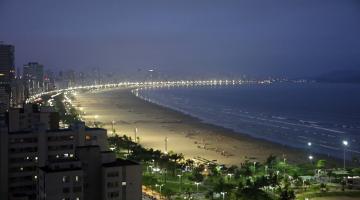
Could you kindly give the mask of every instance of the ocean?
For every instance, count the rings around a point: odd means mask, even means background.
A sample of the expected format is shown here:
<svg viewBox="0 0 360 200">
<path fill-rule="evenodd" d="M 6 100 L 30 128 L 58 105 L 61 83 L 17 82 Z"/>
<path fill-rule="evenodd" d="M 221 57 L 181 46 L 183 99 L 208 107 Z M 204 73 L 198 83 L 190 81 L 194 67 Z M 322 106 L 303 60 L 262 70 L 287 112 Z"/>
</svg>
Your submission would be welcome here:
<svg viewBox="0 0 360 200">
<path fill-rule="evenodd" d="M 273 84 L 252 84 L 221 86 L 170 87 L 144 89 L 138 90 L 138 96 L 147 101 L 179 111 L 200 119 L 204 122 L 231 129 L 239 133 L 293 147 L 305 149 L 311 153 L 315 152 L 334 157 L 343 158 L 344 146 L 341 141 L 346 140 L 349 144 L 346 148 L 346 155 L 349 160 L 360 156 L 360 84 L 336 84 L 314 83 L 277 83 Z M 307 145 L 310 141 L 311 146 Z"/>
</svg>

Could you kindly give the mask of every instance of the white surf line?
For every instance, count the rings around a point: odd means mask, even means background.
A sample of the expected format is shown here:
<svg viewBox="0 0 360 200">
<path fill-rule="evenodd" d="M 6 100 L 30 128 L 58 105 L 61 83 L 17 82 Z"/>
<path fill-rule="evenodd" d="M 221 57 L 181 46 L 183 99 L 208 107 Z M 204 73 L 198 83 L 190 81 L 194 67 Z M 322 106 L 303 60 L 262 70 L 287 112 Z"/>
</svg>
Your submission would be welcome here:
<svg viewBox="0 0 360 200">
<path fill-rule="evenodd" d="M 265 121 L 274 122 L 290 125 L 302 127 L 312 128 L 316 129 L 323 130 L 330 132 L 337 133 L 345 134 L 345 132 L 331 129 L 317 126 L 313 126 L 300 124 L 293 123 L 280 121 L 278 120 L 274 120 L 262 118 L 257 118 L 257 119 Z"/>
</svg>

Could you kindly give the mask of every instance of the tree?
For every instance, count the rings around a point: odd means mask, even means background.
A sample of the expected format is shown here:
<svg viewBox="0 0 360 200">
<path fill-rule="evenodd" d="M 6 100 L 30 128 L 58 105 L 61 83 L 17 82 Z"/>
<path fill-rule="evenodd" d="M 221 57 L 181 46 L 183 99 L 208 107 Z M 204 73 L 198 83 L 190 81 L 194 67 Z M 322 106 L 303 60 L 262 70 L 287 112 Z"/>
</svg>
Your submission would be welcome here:
<svg viewBox="0 0 360 200">
<path fill-rule="evenodd" d="M 267 159 L 266 158 L 265 165 L 266 165 L 271 169 L 276 165 L 277 161 L 277 157 L 271 154 Z"/>
<path fill-rule="evenodd" d="M 325 167 L 327 163 L 327 161 L 322 159 L 323 160 L 318 160 L 316 164 L 316 167 L 319 169 L 325 169 Z"/>
<path fill-rule="evenodd" d="M 167 198 L 165 199 L 171 200 L 172 197 L 175 193 L 175 191 L 174 191 L 170 188 L 166 186 L 165 185 L 162 191 L 162 194 Z"/>
<path fill-rule="evenodd" d="M 202 168 L 198 168 L 200 167 L 196 168 L 192 171 L 192 172 L 191 176 L 188 178 L 192 181 L 197 182 L 202 182 L 204 180 L 204 176 L 202 174 Z"/>
<path fill-rule="evenodd" d="M 295 192 L 292 190 L 288 188 L 290 187 L 286 186 L 280 190 L 280 200 L 294 200 L 296 196 L 295 197 Z"/>
<path fill-rule="evenodd" d="M 249 161 L 245 161 L 245 162 L 241 164 L 241 166 L 239 170 L 239 172 L 242 176 L 247 177 L 252 176 L 253 172 L 253 170 L 251 170 L 252 166 L 252 165 Z"/>
<path fill-rule="evenodd" d="M 230 193 L 230 192 L 234 187 L 234 185 L 226 183 L 225 182 L 223 178 L 222 178 L 215 184 L 214 188 L 214 192 L 221 193 L 221 192 L 225 192 Z"/>
<path fill-rule="evenodd" d="M 187 199 L 191 199 L 192 196 L 194 192 L 190 190 L 192 189 L 188 188 L 190 187 L 186 187 L 185 189 L 185 193 L 184 191 L 186 198 Z"/>
<path fill-rule="evenodd" d="M 351 170 L 352 175 L 357 176 L 359 176 L 360 174 L 360 168 L 355 168 Z"/>
<path fill-rule="evenodd" d="M 271 199 L 268 194 L 261 189 L 262 187 L 270 185 L 270 183 L 268 179 L 264 176 L 262 176 L 252 181 L 250 178 L 246 179 L 245 182 L 241 181 L 239 183 L 237 189 L 235 193 L 236 199 L 243 200 L 253 199 L 260 200 L 266 200 Z"/>
<path fill-rule="evenodd" d="M 327 173 L 328 179 L 329 177 L 329 182 L 331 183 L 332 182 L 332 178 L 334 175 L 333 171 L 332 170 L 328 170 Z"/>
</svg>

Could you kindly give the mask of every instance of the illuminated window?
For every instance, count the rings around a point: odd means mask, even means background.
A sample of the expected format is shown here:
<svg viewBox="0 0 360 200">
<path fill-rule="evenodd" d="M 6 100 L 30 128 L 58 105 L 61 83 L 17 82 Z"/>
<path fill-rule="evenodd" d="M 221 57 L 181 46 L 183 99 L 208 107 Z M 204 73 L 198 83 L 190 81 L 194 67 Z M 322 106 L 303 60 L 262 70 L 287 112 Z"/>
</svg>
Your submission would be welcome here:
<svg viewBox="0 0 360 200">
<path fill-rule="evenodd" d="M 126 182 L 122 182 L 122 186 L 126 186 Z"/>
<path fill-rule="evenodd" d="M 85 140 L 89 141 L 90 139 L 91 141 L 91 136 L 90 135 L 86 135 L 85 138 Z"/>
<path fill-rule="evenodd" d="M 68 183 L 69 181 L 69 177 L 67 176 L 63 176 L 62 179 L 63 184 L 64 183 Z"/>
<path fill-rule="evenodd" d="M 79 180 L 79 176 L 75 176 L 75 181 L 78 182 Z"/>
</svg>

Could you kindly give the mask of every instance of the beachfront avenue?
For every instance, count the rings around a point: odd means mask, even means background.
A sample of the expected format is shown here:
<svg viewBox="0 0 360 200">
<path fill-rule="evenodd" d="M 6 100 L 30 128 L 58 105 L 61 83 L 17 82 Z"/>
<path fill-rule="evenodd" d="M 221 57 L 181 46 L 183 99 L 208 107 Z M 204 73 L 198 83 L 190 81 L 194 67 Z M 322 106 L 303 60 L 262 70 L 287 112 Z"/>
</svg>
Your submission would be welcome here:
<svg viewBox="0 0 360 200">
<path fill-rule="evenodd" d="M 243 80 L 190 80 L 168 81 L 157 81 L 135 82 L 124 82 L 104 84 L 89 85 L 83 86 L 71 87 L 64 89 L 55 90 L 44 92 L 39 93 L 31 96 L 25 102 L 32 102 L 34 101 L 43 95 L 49 94 L 58 93 L 69 91 L 73 91 L 85 89 L 91 90 L 92 89 L 98 89 L 121 88 L 144 88 L 144 89 L 148 88 L 167 87 L 202 86 L 230 85 L 253 84 L 270 84 L 276 82 L 290 81 L 286 79 L 277 79 L 255 80 Z"/>
<path fill-rule="evenodd" d="M 109 139 L 110 149 L 116 153 L 118 157 L 132 160 L 142 163 L 143 173 L 143 199 L 279 199 L 283 200 L 290 199 L 314 199 L 318 196 L 327 196 L 337 199 L 344 197 L 355 197 L 360 195 L 359 181 L 360 171 L 356 166 L 347 166 L 337 165 L 324 159 L 320 159 L 311 153 L 303 163 L 291 163 L 285 154 L 283 157 L 269 155 L 265 161 L 259 161 L 249 158 L 239 165 L 227 165 L 200 157 L 194 158 L 187 158 L 183 153 L 147 148 L 140 143 L 143 139 L 135 135 L 123 135 L 121 131 L 113 128 L 117 121 L 113 121 Z M 154 87 L 184 86 L 194 84 L 194 82 L 183 82 L 167 84 L 159 82 L 146 84 L 134 83 L 110 84 L 98 86 L 87 86 L 55 91 L 34 96 L 32 101 L 40 101 L 45 104 L 57 107 L 63 120 L 63 127 L 75 121 L 84 119 L 89 113 L 73 104 L 79 92 L 87 92 L 93 90 L 111 89 L 121 87 L 133 90 L 135 96 L 137 88 Z M 105 127 L 104 123 L 97 114 L 86 125 L 96 127 Z M 307 147 L 311 148 L 313 144 L 309 142 Z M 208 84 L 215 84 L 211 80 Z"/>
</svg>

